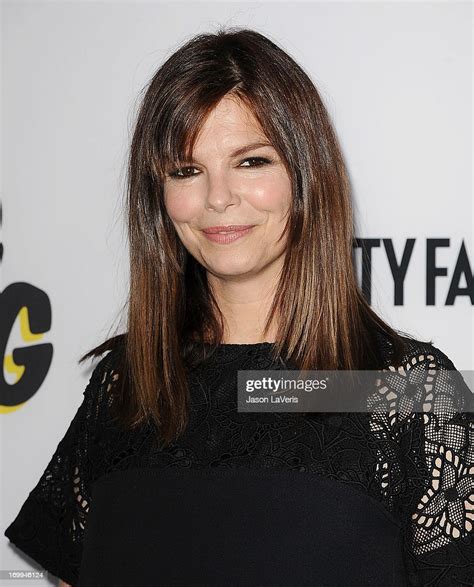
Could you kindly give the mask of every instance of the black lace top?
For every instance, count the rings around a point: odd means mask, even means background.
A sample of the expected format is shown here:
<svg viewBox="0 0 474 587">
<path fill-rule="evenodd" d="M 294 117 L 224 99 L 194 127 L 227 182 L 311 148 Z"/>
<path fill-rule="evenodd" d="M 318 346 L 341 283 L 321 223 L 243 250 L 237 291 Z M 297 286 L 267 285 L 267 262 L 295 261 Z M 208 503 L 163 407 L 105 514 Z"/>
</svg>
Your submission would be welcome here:
<svg viewBox="0 0 474 587">
<path fill-rule="evenodd" d="M 5 533 L 9 540 L 56 576 L 75 586 L 222 585 L 376 585 L 474 585 L 474 417 L 460 406 L 459 389 L 471 393 L 450 359 L 435 346 L 412 340 L 399 372 L 405 376 L 406 387 L 389 390 L 414 402 L 413 385 L 423 394 L 421 401 L 438 403 L 438 415 L 417 413 L 404 417 L 376 417 L 367 413 L 243 413 L 237 411 L 236 370 L 272 368 L 270 357 L 271 343 L 220 345 L 212 358 L 189 373 L 192 403 L 188 428 L 178 442 L 161 449 L 153 432 L 145 426 L 127 434 L 111 422 L 110 411 L 120 371 L 115 350 L 108 353 L 96 366 L 78 410 L 44 472 Z M 390 352 L 386 348 L 386 366 L 390 370 Z"/>
</svg>

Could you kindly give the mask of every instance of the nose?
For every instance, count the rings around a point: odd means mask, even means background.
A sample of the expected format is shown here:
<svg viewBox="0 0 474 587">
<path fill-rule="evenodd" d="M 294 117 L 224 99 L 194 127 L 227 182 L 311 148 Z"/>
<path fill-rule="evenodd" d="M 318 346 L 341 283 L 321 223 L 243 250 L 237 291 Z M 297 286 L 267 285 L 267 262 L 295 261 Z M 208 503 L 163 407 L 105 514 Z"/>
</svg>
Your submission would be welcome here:
<svg viewBox="0 0 474 587">
<path fill-rule="evenodd" d="M 214 174 L 209 174 L 208 179 L 205 205 L 207 209 L 211 209 L 222 213 L 228 206 L 236 203 L 238 199 L 236 194 L 229 182 L 224 173 L 218 173 Z"/>
</svg>

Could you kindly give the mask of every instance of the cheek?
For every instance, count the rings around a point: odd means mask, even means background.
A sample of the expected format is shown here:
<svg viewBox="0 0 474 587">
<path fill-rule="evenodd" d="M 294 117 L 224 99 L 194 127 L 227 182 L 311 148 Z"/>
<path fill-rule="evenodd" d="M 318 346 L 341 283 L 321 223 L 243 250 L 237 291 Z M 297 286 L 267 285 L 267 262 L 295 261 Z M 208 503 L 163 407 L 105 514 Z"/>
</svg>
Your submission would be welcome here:
<svg viewBox="0 0 474 587">
<path fill-rule="evenodd" d="M 258 186 L 254 186 L 254 189 L 249 191 L 248 198 L 253 207 L 260 210 L 272 213 L 286 213 L 291 202 L 291 183 L 288 177 L 282 175 L 269 178 L 264 182 Z"/>
<path fill-rule="evenodd" d="M 189 194 L 171 193 L 165 195 L 164 199 L 166 211 L 172 220 L 177 223 L 183 223 L 188 222 L 198 215 L 200 207 L 196 198 L 192 198 Z"/>
</svg>

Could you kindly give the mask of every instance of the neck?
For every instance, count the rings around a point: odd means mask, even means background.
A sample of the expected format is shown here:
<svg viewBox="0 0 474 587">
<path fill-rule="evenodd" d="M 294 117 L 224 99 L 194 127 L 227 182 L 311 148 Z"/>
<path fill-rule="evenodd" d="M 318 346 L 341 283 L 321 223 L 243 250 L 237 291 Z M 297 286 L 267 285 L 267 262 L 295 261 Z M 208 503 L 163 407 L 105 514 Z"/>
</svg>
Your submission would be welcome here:
<svg viewBox="0 0 474 587">
<path fill-rule="evenodd" d="M 277 334 L 277 327 L 273 323 L 268 332 L 264 335 L 265 322 L 273 300 L 275 288 L 275 281 L 262 276 L 245 281 L 241 276 L 235 279 L 230 278 L 222 279 L 210 274 L 208 279 L 219 308 L 224 317 L 224 343 L 229 344 L 269 342 L 274 342 Z"/>
</svg>

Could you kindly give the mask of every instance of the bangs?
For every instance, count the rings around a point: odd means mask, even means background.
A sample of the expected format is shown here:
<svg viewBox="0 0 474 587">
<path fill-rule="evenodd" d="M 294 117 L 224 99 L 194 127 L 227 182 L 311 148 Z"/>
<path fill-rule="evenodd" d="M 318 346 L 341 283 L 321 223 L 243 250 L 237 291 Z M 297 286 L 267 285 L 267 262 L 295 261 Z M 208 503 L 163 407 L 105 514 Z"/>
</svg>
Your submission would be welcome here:
<svg viewBox="0 0 474 587">
<path fill-rule="evenodd" d="M 194 146 L 202 128 L 208 116 L 224 96 L 233 96 L 253 112 L 254 106 L 248 96 L 231 92 L 226 92 L 217 96 L 205 96 L 200 100 L 188 100 L 183 103 L 176 102 L 166 126 L 161 123 L 154 133 L 155 139 L 153 143 L 153 167 L 161 181 L 170 170 L 190 163 L 193 159 Z"/>
</svg>

